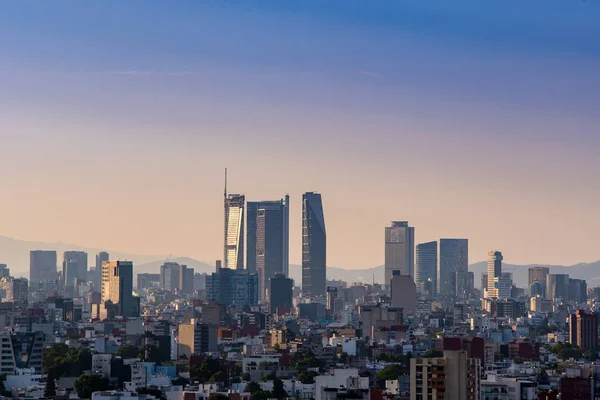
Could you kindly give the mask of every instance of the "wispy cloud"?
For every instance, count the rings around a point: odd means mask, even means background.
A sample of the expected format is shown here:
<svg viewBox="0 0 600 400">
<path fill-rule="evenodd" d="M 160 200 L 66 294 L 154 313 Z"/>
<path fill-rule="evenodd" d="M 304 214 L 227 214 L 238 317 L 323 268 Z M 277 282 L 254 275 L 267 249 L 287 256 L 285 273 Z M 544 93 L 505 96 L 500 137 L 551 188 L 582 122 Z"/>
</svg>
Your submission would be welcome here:
<svg viewBox="0 0 600 400">
<path fill-rule="evenodd" d="M 360 72 L 359 70 L 359 74 L 368 76 L 373 77 L 379 77 L 379 74 L 375 72 L 373 72 L 361 70 Z"/>
</svg>

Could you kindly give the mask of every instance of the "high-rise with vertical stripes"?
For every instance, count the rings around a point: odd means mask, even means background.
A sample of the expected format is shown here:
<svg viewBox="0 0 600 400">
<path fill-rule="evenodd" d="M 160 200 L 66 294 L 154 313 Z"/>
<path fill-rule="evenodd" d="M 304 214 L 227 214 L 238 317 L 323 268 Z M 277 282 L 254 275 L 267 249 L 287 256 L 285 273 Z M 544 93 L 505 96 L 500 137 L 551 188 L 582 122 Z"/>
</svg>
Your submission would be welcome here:
<svg viewBox="0 0 600 400">
<path fill-rule="evenodd" d="M 321 194 L 313 192 L 308 192 L 303 194 L 302 213 L 302 291 L 304 296 L 324 296 L 326 289 L 326 232 Z"/>
</svg>

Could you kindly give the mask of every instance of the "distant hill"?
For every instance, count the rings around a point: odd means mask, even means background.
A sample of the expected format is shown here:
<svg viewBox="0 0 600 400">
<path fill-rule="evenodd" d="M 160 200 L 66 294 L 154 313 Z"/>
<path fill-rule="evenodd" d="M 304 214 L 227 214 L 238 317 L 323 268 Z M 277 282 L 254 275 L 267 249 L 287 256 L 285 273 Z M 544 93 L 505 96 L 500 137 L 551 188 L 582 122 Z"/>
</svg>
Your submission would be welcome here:
<svg viewBox="0 0 600 400">
<path fill-rule="evenodd" d="M 166 255 L 142 255 L 111 251 L 106 249 L 92 248 L 63 243 L 51 243 L 21 240 L 8 237 L 0 236 L 0 262 L 8 265 L 13 276 L 20 276 L 29 277 L 29 254 L 31 250 L 52 250 L 57 251 L 60 264 L 63 252 L 71 250 L 86 251 L 89 255 L 88 261 L 90 266 L 95 265 L 95 254 L 101 251 L 108 251 L 113 259 L 129 260 L 134 262 L 135 268 L 135 273 L 159 273 L 160 265 L 168 258 L 172 261 L 189 266 L 199 273 L 214 273 L 214 264 L 186 257 L 170 257 Z M 349 283 L 358 282 L 370 283 L 374 280 L 379 283 L 384 281 L 384 266 L 378 266 L 370 268 L 349 270 L 335 267 L 327 267 L 327 278 L 331 280 L 342 280 Z M 588 287 L 600 286 L 600 261 L 589 263 L 581 263 L 570 266 L 550 265 L 538 265 L 549 267 L 551 273 L 569 274 L 572 278 L 585 279 L 588 283 Z M 517 286 L 524 287 L 528 284 L 528 268 L 539 264 L 525 265 L 503 264 L 504 271 L 513 273 L 513 279 Z M 481 274 L 487 271 L 487 262 L 483 261 L 469 265 L 469 270 L 475 273 L 475 287 L 479 288 L 481 284 Z M 301 266 L 293 263 L 290 267 L 290 276 L 294 279 L 297 286 L 301 286 Z"/>
</svg>

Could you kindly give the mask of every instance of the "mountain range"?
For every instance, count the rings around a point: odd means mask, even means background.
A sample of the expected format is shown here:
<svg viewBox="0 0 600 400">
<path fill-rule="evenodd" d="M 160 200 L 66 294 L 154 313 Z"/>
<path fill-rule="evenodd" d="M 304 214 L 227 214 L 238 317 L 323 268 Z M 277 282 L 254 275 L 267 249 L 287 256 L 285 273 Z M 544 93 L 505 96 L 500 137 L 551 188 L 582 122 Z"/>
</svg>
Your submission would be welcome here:
<svg viewBox="0 0 600 400">
<path fill-rule="evenodd" d="M 53 243 L 20 240 L 0 235 L 0 263 L 8 265 L 13 276 L 20 276 L 29 277 L 29 251 L 34 250 L 52 250 L 57 251 L 59 260 L 62 258 L 61 254 L 65 251 L 71 250 L 86 251 L 89 255 L 88 261 L 90 266 L 95 264 L 95 254 L 101 251 L 108 251 L 112 259 L 120 259 L 134 261 L 135 273 L 158 273 L 161 264 L 167 260 L 187 265 L 200 273 L 212 273 L 215 269 L 214 263 L 202 261 L 186 257 L 172 257 L 168 255 L 143 255 L 120 252 L 115 252 L 104 249 L 87 247 L 59 242 Z M 581 263 L 569 266 L 532 264 L 528 265 L 503 264 L 503 271 L 513 273 L 513 280 L 518 287 L 525 287 L 528 282 L 528 268 L 533 265 L 549 267 L 551 273 L 562 274 L 569 274 L 572 278 L 585 279 L 588 283 L 588 287 L 600 286 L 600 261 L 588 263 Z M 347 270 L 342 268 L 332 267 L 327 267 L 327 277 L 331 280 L 342 280 L 349 283 L 356 282 L 384 282 L 384 266 L 377 266 L 371 268 Z M 487 262 L 483 261 L 469 265 L 469 270 L 475 273 L 475 287 L 479 289 L 481 276 L 487 269 Z M 290 275 L 299 286 L 301 281 L 301 265 L 291 264 L 290 269 Z"/>
</svg>

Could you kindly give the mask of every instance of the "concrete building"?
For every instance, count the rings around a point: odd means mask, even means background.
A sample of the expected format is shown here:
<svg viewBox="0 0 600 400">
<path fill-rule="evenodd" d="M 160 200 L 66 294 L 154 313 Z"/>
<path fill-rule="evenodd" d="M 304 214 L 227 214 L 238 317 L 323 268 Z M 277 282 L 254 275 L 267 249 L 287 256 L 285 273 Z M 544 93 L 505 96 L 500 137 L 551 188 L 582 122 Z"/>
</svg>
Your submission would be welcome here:
<svg viewBox="0 0 600 400">
<path fill-rule="evenodd" d="M 361 305 L 359 309 L 359 315 L 363 338 L 367 337 L 378 342 L 380 340 L 387 341 L 394 339 L 400 340 L 406 336 L 406 327 L 403 318 L 403 309 L 380 303 L 379 303 L 372 305 Z"/>
<path fill-rule="evenodd" d="M 450 299 L 456 296 L 456 272 L 468 272 L 468 239 L 445 238 L 441 238 L 439 242 L 437 290 L 439 295 L 444 298 Z"/>
<path fill-rule="evenodd" d="M 436 240 L 431 242 L 424 243 L 416 245 L 415 283 L 418 288 L 425 282 L 431 282 L 434 289 L 434 293 L 430 293 L 432 296 L 436 294 L 437 290 L 437 276 L 438 270 L 437 266 L 438 260 L 438 244 Z"/>
<path fill-rule="evenodd" d="M 490 251 L 488 254 L 488 281 L 487 294 L 488 298 L 495 299 L 499 298 L 498 290 L 500 285 L 502 281 L 502 263 L 503 257 L 501 252 L 497 251 Z"/>
<path fill-rule="evenodd" d="M 326 301 L 327 319 L 334 322 L 344 309 L 345 304 L 344 302 L 343 293 L 338 292 L 338 287 L 334 286 L 328 286 L 326 296 Z"/>
<path fill-rule="evenodd" d="M 178 272 L 178 289 L 180 294 L 189 296 L 193 295 L 194 289 L 194 269 L 186 266 L 187 265 L 179 265 Z"/>
<path fill-rule="evenodd" d="M 481 359 L 477 358 L 468 358 L 466 351 L 458 350 L 456 351 L 443 351 L 443 357 L 437 358 L 411 358 L 410 363 L 410 378 L 411 382 L 410 399 L 415 400 L 419 399 L 442 400 L 480 400 Z"/>
<path fill-rule="evenodd" d="M 56 251 L 50 251 L 36 250 L 30 252 L 30 282 L 34 288 L 41 282 L 46 281 L 52 281 L 57 279 L 57 255 Z"/>
<path fill-rule="evenodd" d="M 535 266 L 534 267 L 530 267 L 528 270 L 529 281 L 529 285 L 531 285 L 536 282 L 542 282 L 545 286 L 546 282 L 547 276 L 549 273 L 549 268 L 547 267 Z"/>
<path fill-rule="evenodd" d="M 481 380 L 481 400 L 507 400 L 511 399 L 520 400 L 537 400 L 538 385 L 536 381 L 530 380 L 526 380 L 522 378 L 502 377 L 492 373 L 488 373 L 485 380 Z"/>
<path fill-rule="evenodd" d="M 160 287 L 161 278 L 161 274 L 144 273 L 140 273 L 142 274 L 137 274 L 137 283 L 136 288 L 139 292 L 145 289 L 156 287 Z"/>
<path fill-rule="evenodd" d="M 548 274 L 546 282 L 546 298 L 552 300 L 560 298 L 566 301 L 569 297 L 569 279 L 570 279 L 568 274 Z"/>
<path fill-rule="evenodd" d="M 160 270 L 160 285 L 163 290 L 174 292 L 179 286 L 179 264 L 175 262 L 166 262 L 161 265 Z"/>
<path fill-rule="evenodd" d="M 576 304 L 586 303 L 587 299 L 587 284 L 586 280 L 569 278 L 568 289 L 568 300 L 572 301 Z"/>
<path fill-rule="evenodd" d="M 569 316 L 569 339 L 570 343 L 579 347 L 584 351 L 589 350 L 594 351 L 598 351 L 598 314 L 587 313 L 583 310 L 578 310 Z"/>
<path fill-rule="evenodd" d="M 391 301 L 392 307 L 402 308 L 404 316 L 415 313 L 417 300 L 416 285 L 410 276 L 400 274 L 400 271 L 393 271 L 393 275 L 391 281 Z"/>
<path fill-rule="evenodd" d="M 268 300 L 269 280 L 279 273 L 288 276 L 289 264 L 289 197 L 287 194 L 283 200 L 275 201 L 247 202 L 247 257 L 246 262 L 248 272 L 258 274 L 259 294 L 259 300 Z"/>
<path fill-rule="evenodd" d="M 328 375 L 320 375 L 315 377 L 315 400 L 334 400 L 346 398 L 353 399 L 361 399 L 365 400 L 369 399 L 369 378 L 365 377 L 360 377 L 358 369 L 354 368 L 349 368 L 345 369 L 334 369 L 332 374 Z"/>
<path fill-rule="evenodd" d="M 218 349 L 218 338 L 217 325 L 202 324 L 198 319 L 192 319 L 190 324 L 179 324 L 178 348 L 180 357 L 184 355 L 189 358 L 193 354 L 201 354 L 211 352 L 216 352 Z"/>
<path fill-rule="evenodd" d="M 0 278 L 2 278 L 10 276 L 10 270 L 7 265 L 8 264 L 0 264 Z"/>
<path fill-rule="evenodd" d="M 93 276 L 93 284 L 96 291 L 100 291 L 102 283 L 102 266 L 104 262 L 108 262 L 110 259 L 109 253 L 105 252 L 98 252 L 95 257 L 95 268 Z"/>
<path fill-rule="evenodd" d="M 111 378 L 111 368 L 112 354 L 92 354 L 92 372 L 100 375 L 106 378 Z"/>
<path fill-rule="evenodd" d="M 27 278 L 15 278 L 10 276 L 0 279 L 0 287 L 4 290 L 5 294 L 3 301 L 7 302 L 11 302 L 18 303 L 23 305 L 27 305 L 28 301 L 28 292 L 29 284 Z"/>
<path fill-rule="evenodd" d="M 100 316 L 103 320 L 109 318 L 114 314 L 114 316 L 133 317 L 139 317 L 139 298 L 133 296 L 133 263 L 129 261 L 110 261 L 103 264 Z"/>
<path fill-rule="evenodd" d="M 326 288 L 326 231 L 321 194 L 311 192 L 303 193 L 302 217 L 302 292 L 305 297 L 310 296 L 325 296 Z"/>
<path fill-rule="evenodd" d="M 239 270 L 224 268 L 220 268 L 218 271 L 208 276 L 206 280 L 206 301 L 217 302 L 226 306 L 235 305 L 242 308 L 246 306 L 256 305 L 258 302 L 258 278 L 256 274 L 249 274 L 247 270 Z"/>
<path fill-rule="evenodd" d="M 391 226 L 385 228 L 385 286 L 389 288 L 391 282 L 393 271 L 398 270 L 403 275 L 407 275 L 414 279 L 414 227 L 410 227 L 407 221 L 392 221 Z"/>
<path fill-rule="evenodd" d="M 76 263 L 77 267 L 77 271 L 76 278 L 83 282 L 87 282 L 88 262 L 88 253 L 81 251 L 67 251 L 63 253 L 63 261 L 69 261 L 73 263 Z"/>
<path fill-rule="evenodd" d="M 34 368 L 36 373 L 42 373 L 43 360 L 42 358 L 45 338 L 43 333 L 39 332 L 15 332 L 0 334 L 0 342 L 2 349 L 2 357 L 0 361 L 0 374 L 13 374 L 18 369 Z"/>
</svg>

